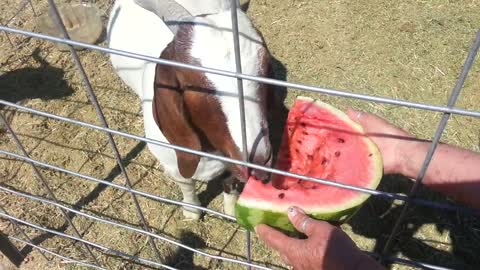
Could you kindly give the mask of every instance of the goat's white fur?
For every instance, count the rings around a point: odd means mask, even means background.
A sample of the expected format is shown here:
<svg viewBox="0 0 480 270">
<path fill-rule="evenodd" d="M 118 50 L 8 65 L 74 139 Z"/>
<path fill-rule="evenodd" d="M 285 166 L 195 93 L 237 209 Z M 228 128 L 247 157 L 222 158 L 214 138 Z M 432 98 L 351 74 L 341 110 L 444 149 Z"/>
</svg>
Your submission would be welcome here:
<svg viewBox="0 0 480 270">
<path fill-rule="evenodd" d="M 173 40 L 173 34 L 161 19 L 155 14 L 140 7 L 131 0 L 116 0 L 110 15 L 108 26 L 108 37 L 109 47 L 155 57 L 159 57 L 168 44 Z M 111 61 L 117 73 L 126 84 L 131 87 L 140 98 L 142 103 L 144 119 L 145 137 L 164 142 L 168 141 L 155 122 L 152 111 L 152 102 L 154 90 L 155 63 L 130 58 L 111 54 Z M 233 47 L 233 39 L 231 31 L 215 31 L 206 26 L 194 25 L 193 43 L 190 54 L 199 60 L 203 66 L 235 71 L 235 59 Z M 166 173 L 178 183 L 183 194 L 184 202 L 200 205 L 195 193 L 193 180 L 208 181 L 222 174 L 227 167 L 220 161 L 202 158 L 191 180 L 182 177 L 177 166 L 177 158 L 174 150 L 152 144 L 148 144 L 149 149 L 162 165 Z M 191 0 L 176 0 L 181 4 L 193 15 L 207 13 L 219 13 L 195 18 L 194 22 L 205 22 L 213 26 L 231 29 L 230 13 L 228 9 L 230 0 L 209 0 L 205 1 Z M 248 42 L 242 35 L 240 39 L 243 72 L 257 75 L 259 67 L 258 59 L 255 57 L 262 41 L 243 12 L 238 12 L 239 28 L 242 34 L 251 39 L 257 40 L 259 44 Z M 247 131 L 247 140 L 250 150 L 256 137 L 267 124 L 260 117 L 257 93 L 257 86 L 255 82 L 245 81 L 244 86 L 246 99 L 245 104 Z M 229 129 L 236 144 L 242 150 L 240 123 L 240 115 L 237 96 L 219 96 L 219 101 L 227 117 Z M 237 94 L 237 84 L 236 79 L 209 74 L 207 77 L 217 90 L 231 94 Z M 234 204 L 236 200 L 236 195 L 225 195 L 224 207 L 227 213 L 233 215 Z M 196 219 L 200 218 L 200 211 L 186 208 L 183 215 L 187 218 Z M 266 155 L 270 152 L 268 141 L 264 139 L 259 145 L 257 151 Z"/>
</svg>

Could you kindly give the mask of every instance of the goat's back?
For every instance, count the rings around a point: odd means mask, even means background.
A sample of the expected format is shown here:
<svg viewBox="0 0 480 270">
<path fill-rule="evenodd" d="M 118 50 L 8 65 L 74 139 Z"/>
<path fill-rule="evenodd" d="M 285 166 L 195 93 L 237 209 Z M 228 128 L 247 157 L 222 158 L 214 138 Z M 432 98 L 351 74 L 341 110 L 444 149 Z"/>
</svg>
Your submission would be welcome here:
<svg viewBox="0 0 480 270">
<path fill-rule="evenodd" d="M 132 0 L 117 0 L 114 5 L 111 12 L 108 25 L 108 43 L 110 48 L 127 51 L 158 58 L 167 45 L 173 40 L 173 34 L 161 19 L 153 13 L 139 6 Z M 143 99 L 143 82 L 144 71 L 147 61 L 111 54 L 110 56 L 112 64 L 115 69 L 124 82 L 129 86 Z"/>
</svg>

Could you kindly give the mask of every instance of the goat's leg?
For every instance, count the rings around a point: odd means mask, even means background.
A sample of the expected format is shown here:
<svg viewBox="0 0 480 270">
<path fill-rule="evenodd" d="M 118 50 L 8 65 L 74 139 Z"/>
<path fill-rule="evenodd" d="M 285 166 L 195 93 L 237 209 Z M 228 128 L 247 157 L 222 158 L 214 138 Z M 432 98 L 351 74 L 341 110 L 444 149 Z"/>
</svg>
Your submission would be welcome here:
<svg viewBox="0 0 480 270">
<path fill-rule="evenodd" d="M 200 206 L 201 204 L 196 193 L 195 188 L 195 183 L 192 179 L 187 182 L 177 182 L 180 188 L 183 195 L 183 202 L 192 204 Z M 201 216 L 202 212 L 201 210 L 189 207 L 184 206 L 183 209 L 183 214 L 185 219 L 192 220 L 199 220 Z"/>
<path fill-rule="evenodd" d="M 224 213 L 228 215 L 234 216 L 235 214 L 235 205 L 237 201 L 239 196 L 239 192 L 238 187 L 239 182 L 235 177 L 231 176 L 229 176 L 223 181 L 224 190 L 223 194 L 224 200 L 223 205 L 224 203 Z"/>
</svg>

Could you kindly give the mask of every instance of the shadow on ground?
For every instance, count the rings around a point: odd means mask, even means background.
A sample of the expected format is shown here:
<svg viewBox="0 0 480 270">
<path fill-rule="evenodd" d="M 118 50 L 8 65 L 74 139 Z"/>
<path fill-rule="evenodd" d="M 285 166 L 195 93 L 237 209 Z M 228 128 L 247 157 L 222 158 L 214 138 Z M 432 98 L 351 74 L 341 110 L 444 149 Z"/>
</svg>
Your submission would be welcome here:
<svg viewBox="0 0 480 270">
<path fill-rule="evenodd" d="M 33 99 L 51 100 L 63 98 L 72 95 L 74 91 L 68 84 L 64 77 L 64 70 L 52 66 L 43 59 L 39 54 L 40 50 L 38 48 L 32 53 L 31 57 L 41 66 L 37 68 L 22 68 L 4 73 L 0 73 L 0 99 L 13 103 L 22 103 L 28 100 Z M 11 110 L 7 115 L 7 118 L 10 122 L 14 115 L 14 114 Z M 0 126 L 0 131 L 4 131 L 3 122 Z M 0 105 L 0 109 L 3 109 L 4 105 Z"/>
<path fill-rule="evenodd" d="M 406 217 L 394 239 L 393 251 L 396 256 L 400 253 L 412 260 L 457 269 L 476 269 L 480 263 L 478 244 L 480 240 L 480 218 L 466 215 L 466 214 L 410 204 Z M 383 249 L 396 221 L 400 214 L 402 207 L 382 198 L 372 197 L 349 223 L 354 233 L 377 240 L 373 251 L 380 254 Z M 390 175 L 384 177 L 378 190 L 390 192 L 408 194 L 413 184 L 411 180 L 399 175 Z M 448 245 L 448 240 L 442 241 L 435 239 L 422 239 L 422 234 L 420 228 L 425 225 L 432 225 L 427 229 L 433 229 L 442 234 L 449 234 L 452 243 Z M 421 187 L 418 197 L 440 202 L 447 202 L 446 197 Z M 450 253 L 445 251 L 445 245 L 449 246 Z"/>
</svg>

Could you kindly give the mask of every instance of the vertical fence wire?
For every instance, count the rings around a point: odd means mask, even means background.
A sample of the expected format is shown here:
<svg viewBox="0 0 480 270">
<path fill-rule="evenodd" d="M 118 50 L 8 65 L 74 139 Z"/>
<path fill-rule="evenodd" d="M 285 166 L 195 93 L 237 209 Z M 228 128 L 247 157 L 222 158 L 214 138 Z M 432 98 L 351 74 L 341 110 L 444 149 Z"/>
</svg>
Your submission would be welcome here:
<svg viewBox="0 0 480 270">
<path fill-rule="evenodd" d="M 238 4 L 238 0 L 231 0 L 231 16 L 232 30 L 234 46 L 235 55 L 236 73 L 242 73 L 241 59 L 241 55 L 239 41 L 238 19 L 237 12 Z M 243 157 L 244 161 L 248 161 L 249 154 L 248 152 L 246 130 L 245 109 L 244 98 L 243 79 L 237 78 L 237 82 L 239 106 L 241 124 L 242 138 Z M 246 252 L 247 262 L 251 263 L 251 238 L 250 231 L 246 229 L 245 233 L 246 241 Z M 247 178 L 251 172 L 247 167 Z M 247 269 L 251 269 L 251 267 L 247 265 Z"/>
<path fill-rule="evenodd" d="M 20 226 L 15 220 L 9 218 L 10 223 L 14 226 L 17 231 L 23 236 L 29 244 L 30 245 L 35 245 L 32 240 Z M 0 206 L 0 211 L 8 215 L 9 215 L 8 211 L 1 205 Z M 45 260 L 50 261 L 50 259 L 48 259 L 43 251 L 40 251 L 41 256 L 45 259 Z"/>
<path fill-rule="evenodd" d="M 19 149 L 25 157 L 30 158 L 28 153 L 19 139 L 4 116 L 4 114 L 0 112 L 0 120 L 4 125 L 11 136 L 14 142 Z M 47 191 L 48 195 L 56 202 L 59 202 L 50 187 L 48 183 L 43 176 L 34 163 L 29 162 L 32 167 L 37 178 L 41 183 Z M 65 210 L 60 208 L 62 214 L 74 232 L 77 237 L 82 238 L 80 233 L 74 224 L 72 220 L 68 214 Z M 88 245 L 84 244 L 84 248 L 85 247 L 88 253 L 92 258 L 96 264 L 100 265 L 96 257 Z"/>
<path fill-rule="evenodd" d="M 93 88 L 77 53 L 73 46 L 69 45 L 69 50 L 74 61 L 83 80 L 87 95 L 95 109 L 102 126 L 108 128 L 108 124 L 94 92 Z M 107 132 L 108 141 L 111 146 L 117 163 L 125 179 L 125 184 L 130 191 L 132 189 L 132 185 L 122 160 L 121 156 L 112 135 Z M 54 16 L 55 22 L 60 29 L 65 39 L 70 39 L 70 38 L 54 1 L 52 0 L 47 0 Z M 129 191 L 130 194 L 134 203 L 137 215 L 146 231 L 152 231 L 149 226 L 141 209 L 141 207 L 135 194 Z M 161 260 L 161 256 L 153 238 L 149 236 L 149 242 L 153 251 L 159 260 Z"/>
<path fill-rule="evenodd" d="M 402 223 L 406 216 L 406 212 L 412 198 L 416 196 L 418 190 L 425 177 L 428 168 L 432 160 L 433 156 L 448 122 L 451 113 L 444 112 L 442 116 L 421 168 L 414 184 L 408 195 L 408 199 L 403 206 L 400 214 L 396 221 L 391 233 L 388 238 L 382 253 L 383 256 L 387 255 L 393 243 L 393 240 Z M 480 29 L 476 35 L 473 43 L 469 51 L 459 77 L 456 82 L 448 101 L 447 108 L 453 108 L 463 87 L 464 83 L 473 64 L 480 46 Z"/>
<path fill-rule="evenodd" d="M 36 17 L 37 15 L 36 11 L 31 0 L 27 0 L 32 10 L 34 16 Z"/>
<path fill-rule="evenodd" d="M 12 17 L 5 22 L 4 25 L 8 26 L 25 8 L 29 2 L 35 17 L 36 15 L 36 13 L 30 0 L 24 0 L 19 8 Z M 6 32 L 5 31 L 5 35 L 12 49 L 15 47 L 15 46 L 8 33 Z"/>
</svg>

